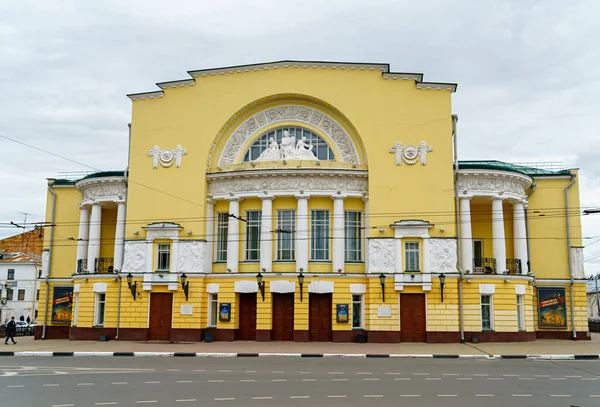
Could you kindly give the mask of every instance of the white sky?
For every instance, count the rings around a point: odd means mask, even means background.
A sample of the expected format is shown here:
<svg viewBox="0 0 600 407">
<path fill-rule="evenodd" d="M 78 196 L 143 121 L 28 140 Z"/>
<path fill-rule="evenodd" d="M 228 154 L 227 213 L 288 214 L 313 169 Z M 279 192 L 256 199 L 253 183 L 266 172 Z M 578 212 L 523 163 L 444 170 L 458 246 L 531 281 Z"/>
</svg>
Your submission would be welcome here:
<svg viewBox="0 0 600 407">
<path fill-rule="evenodd" d="M 600 207 L 600 122 L 600 46 L 599 4 L 596 0 L 565 1 L 391 0 L 328 0 L 187 1 L 183 0 L 73 1 L 25 1 L 0 3 L 0 134 L 102 169 L 122 169 L 126 166 L 127 134 L 131 103 L 125 94 L 155 90 L 154 83 L 185 78 L 189 70 L 289 59 L 390 63 L 395 72 L 423 72 L 427 81 L 458 82 L 458 91 L 453 97 L 453 111 L 459 115 L 459 158 L 513 161 L 560 161 L 580 169 L 582 207 Z M 22 212 L 31 213 L 29 220 L 42 221 L 45 205 L 46 178 L 56 176 L 58 171 L 84 171 L 88 169 L 1 138 L 0 183 L 0 223 L 23 220 Z M 583 217 L 584 243 L 589 244 L 600 238 L 600 214 Z M 586 272 L 600 272 L 600 242 L 586 248 Z M 0 227 L 0 238 L 14 234 L 19 230 Z"/>
</svg>

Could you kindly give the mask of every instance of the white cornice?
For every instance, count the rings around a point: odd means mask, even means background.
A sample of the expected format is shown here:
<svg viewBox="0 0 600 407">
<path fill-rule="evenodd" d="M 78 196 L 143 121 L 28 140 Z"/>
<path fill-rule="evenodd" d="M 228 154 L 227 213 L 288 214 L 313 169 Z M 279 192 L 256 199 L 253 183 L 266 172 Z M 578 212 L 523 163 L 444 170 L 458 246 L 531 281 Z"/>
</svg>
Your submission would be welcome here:
<svg viewBox="0 0 600 407">
<path fill-rule="evenodd" d="M 348 169 L 316 168 L 297 168 L 293 169 L 269 169 L 233 171 L 205 174 L 208 182 L 224 179 L 254 178 L 274 176 L 288 176 L 292 177 L 315 176 L 329 177 L 338 176 L 364 178 L 368 177 L 368 171 L 364 170 Z"/>
<path fill-rule="evenodd" d="M 420 82 L 422 83 L 417 83 L 417 88 L 420 89 L 439 90 L 443 90 L 447 91 L 456 92 L 457 86 L 457 84 L 447 83 L 425 82 Z"/>
<path fill-rule="evenodd" d="M 402 80 L 412 80 L 418 82 L 422 82 L 423 76 L 423 74 L 417 73 L 383 73 L 383 78 L 385 79 Z"/>
<path fill-rule="evenodd" d="M 121 176 L 108 176 L 106 177 L 99 177 L 83 179 L 76 182 L 75 185 L 76 188 L 81 191 L 85 188 L 94 185 L 102 185 L 115 183 L 124 185 L 125 181 L 125 178 Z"/>
<path fill-rule="evenodd" d="M 133 101 L 138 100 L 151 99 L 160 98 L 164 95 L 163 91 L 150 91 L 152 92 L 147 92 L 132 94 L 128 94 L 127 97 L 131 99 Z"/>
<path fill-rule="evenodd" d="M 156 84 L 157 86 L 162 89 L 173 88 L 191 86 L 195 83 L 194 79 L 186 79 L 184 80 L 180 80 L 157 83 Z"/>
</svg>

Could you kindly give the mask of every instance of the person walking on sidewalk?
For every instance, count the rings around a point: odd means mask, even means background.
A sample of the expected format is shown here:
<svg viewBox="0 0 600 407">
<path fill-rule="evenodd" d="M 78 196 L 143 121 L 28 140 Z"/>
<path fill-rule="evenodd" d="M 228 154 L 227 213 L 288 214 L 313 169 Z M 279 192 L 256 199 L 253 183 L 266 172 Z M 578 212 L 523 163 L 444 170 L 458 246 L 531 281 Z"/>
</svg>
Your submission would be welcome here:
<svg viewBox="0 0 600 407">
<path fill-rule="evenodd" d="M 14 336 L 16 333 L 16 324 L 15 320 L 13 316 L 6 326 L 5 331 L 6 338 L 5 340 L 5 344 L 8 345 L 8 340 L 11 339 L 14 345 L 15 344 L 17 343 L 14 338 Z"/>
</svg>

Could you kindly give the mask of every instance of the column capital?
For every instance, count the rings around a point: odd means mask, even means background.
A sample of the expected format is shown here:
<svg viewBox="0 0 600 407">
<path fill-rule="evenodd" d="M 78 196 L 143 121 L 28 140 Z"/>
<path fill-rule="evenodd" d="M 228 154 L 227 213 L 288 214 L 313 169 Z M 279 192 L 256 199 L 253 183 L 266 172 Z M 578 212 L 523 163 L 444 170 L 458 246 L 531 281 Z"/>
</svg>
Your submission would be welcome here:
<svg viewBox="0 0 600 407">
<path fill-rule="evenodd" d="M 368 202 L 369 200 L 369 196 L 367 195 L 364 196 L 360 199 L 364 202 Z"/>
<path fill-rule="evenodd" d="M 462 200 L 470 200 L 474 197 L 470 195 L 466 195 L 468 196 L 459 196 L 459 199 Z"/>
<path fill-rule="evenodd" d="M 296 199 L 310 199 L 311 196 L 309 194 L 305 194 L 301 193 L 302 194 L 297 194 L 295 195 Z"/>
<path fill-rule="evenodd" d="M 258 197 L 262 200 L 275 200 L 276 198 L 275 196 L 271 195 L 265 195 Z"/>
<path fill-rule="evenodd" d="M 211 198 L 208 198 L 206 201 L 208 204 L 213 205 L 216 203 L 216 200 Z"/>
<path fill-rule="evenodd" d="M 489 200 L 494 201 L 502 201 L 506 200 L 506 198 L 501 196 L 494 196 L 489 198 L 491 199 Z"/>
<path fill-rule="evenodd" d="M 243 198 L 236 196 L 234 196 L 226 199 L 230 202 L 240 202 L 244 199 Z"/>
<path fill-rule="evenodd" d="M 330 199 L 335 200 L 343 200 L 347 198 L 345 195 L 334 195 L 330 197 L 332 198 Z"/>
</svg>

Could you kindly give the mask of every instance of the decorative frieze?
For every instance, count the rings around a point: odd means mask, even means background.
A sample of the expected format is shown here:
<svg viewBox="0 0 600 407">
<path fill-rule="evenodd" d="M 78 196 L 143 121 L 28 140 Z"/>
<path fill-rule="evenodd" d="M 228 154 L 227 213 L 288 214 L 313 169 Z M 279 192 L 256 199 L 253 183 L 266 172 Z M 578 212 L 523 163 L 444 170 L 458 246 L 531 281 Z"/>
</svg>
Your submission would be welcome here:
<svg viewBox="0 0 600 407">
<path fill-rule="evenodd" d="M 430 239 L 429 251 L 428 255 L 430 260 L 431 273 L 437 274 L 442 273 L 456 273 L 457 271 L 456 264 L 457 266 L 457 245 L 455 239 L 437 239 Z"/>
<path fill-rule="evenodd" d="M 458 190 L 463 194 L 477 194 L 477 192 L 487 192 L 496 194 L 501 193 L 512 193 L 524 197 L 526 196 L 526 190 L 531 184 L 527 177 L 513 176 L 503 176 L 491 174 L 460 174 L 457 183 Z"/>
<path fill-rule="evenodd" d="M 145 271 L 145 262 L 146 244 L 149 244 L 145 241 L 125 241 L 124 246 L 124 259 L 122 273 L 140 273 Z"/>
<path fill-rule="evenodd" d="M 179 249 L 179 253 L 178 272 L 182 273 L 205 272 L 204 268 L 205 262 L 206 243 L 199 241 L 184 241 L 180 240 L 178 243 Z"/>
<path fill-rule="evenodd" d="M 391 238 L 384 238 L 380 239 L 368 239 L 368 251 L 369 255 L 368 262 L 368 269 L 369 273 L 390 272 L 394 272 L 395 268 L 395 239 Z"/>
</svg>

